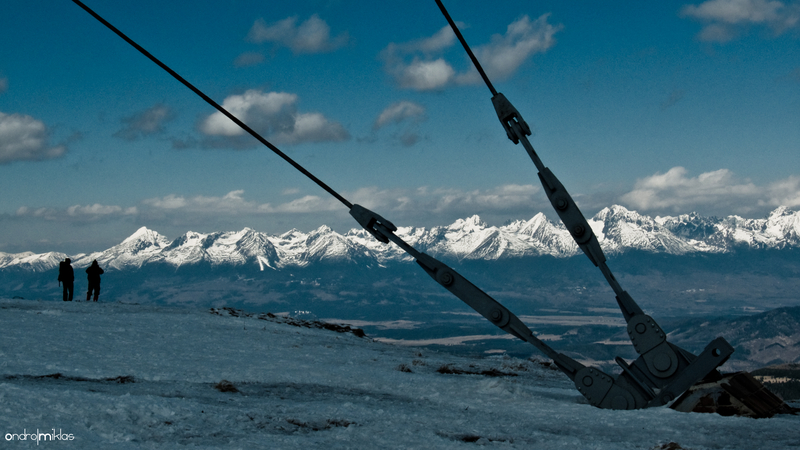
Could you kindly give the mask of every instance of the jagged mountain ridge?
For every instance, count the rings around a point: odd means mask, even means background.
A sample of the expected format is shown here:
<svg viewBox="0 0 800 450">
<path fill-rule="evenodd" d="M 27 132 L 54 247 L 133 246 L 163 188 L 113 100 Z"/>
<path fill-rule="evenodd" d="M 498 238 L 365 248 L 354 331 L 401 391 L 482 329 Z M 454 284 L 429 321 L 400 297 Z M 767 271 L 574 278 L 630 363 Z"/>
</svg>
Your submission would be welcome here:
<svg viewBox="0 0 800 450">
<path fill-rule="evenodd" d="M 381 244 L 363 229 L 353 229 L 342 235 L 324 225 L 308 234 L 293 229 L 280 235 L 270 235 L 247 228 L 236 232 L 201 233 L 190 231 L 172 241 L 156 232 L 143 227 L 119 244 L 104 251 L 71 256 L 76 267 L 88 266 L 95 258 L 105 267 L 118 270 L 141 268 L 144 264 L 163 263 L 177 267 L 205 262 L 213 266 L 255 264 L 262 270 L 306 266 L 319 263 L 336 263 L 383 264 L 393 261 L 411 261 L 410 257 L 396 246 Z M 600 210 L 589 222 L 605 252 L 615 254 L 633 250 L 676 255 L 695 253 L 725 253 L 740 249 L 779 249 L 800 247 L 800 214 L 785 207 L 778 208 L 762 219 L 747 219 L 737 216 L 721 218 L 700 216 L 695 213 L 683 215 L 652 218 L 617 205 Z M 491 260 L 548 255 L 561 258 L 573 256 L 581 252 L 561 223 L 554 224 L 541 213 L 526 221 L 518 220 L 499 227 L 486 225 L 478 216 L 458 220 L 450 225 L 430 228 L 402 227 L 395 233 L 417 249 L 435 256 L 463 260 Z M 68 255 L 55 252 L 36 254 L 29 252 L 10 254 L 0 252 L 0 269 L 14 269 L 39 272 L 51 269 Z"/>
</svg>

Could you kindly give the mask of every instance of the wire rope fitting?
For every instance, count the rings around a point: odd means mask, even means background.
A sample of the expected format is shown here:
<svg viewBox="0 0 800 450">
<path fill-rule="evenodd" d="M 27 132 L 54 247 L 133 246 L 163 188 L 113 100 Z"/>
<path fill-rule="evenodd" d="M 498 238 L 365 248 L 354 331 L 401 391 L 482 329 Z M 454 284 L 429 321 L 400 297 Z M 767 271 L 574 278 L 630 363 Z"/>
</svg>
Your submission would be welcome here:
<svg viewBox="0 0 800 450">
<path fill-rule="evenodd" d="M 491 99 L 497 115 L 507 134 L 508 138 L 514 142 L 514 144 L 518 144 L 520 138 L 514 130 L 511 124 L 516 121 L 524 135 L 531 136 L 531 131 L 529 126 L 524 120 L 518 111 L 502 93 L 497 93 Z"/>
</svg>

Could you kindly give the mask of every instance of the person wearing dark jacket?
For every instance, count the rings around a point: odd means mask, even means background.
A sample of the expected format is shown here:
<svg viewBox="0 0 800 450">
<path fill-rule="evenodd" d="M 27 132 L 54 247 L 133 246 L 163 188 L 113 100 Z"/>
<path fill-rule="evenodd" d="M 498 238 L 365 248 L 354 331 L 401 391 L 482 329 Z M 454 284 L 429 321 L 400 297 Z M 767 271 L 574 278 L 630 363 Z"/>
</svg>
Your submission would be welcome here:
<svg viewBox="0 0 800 450">
<path fill-rule="evenodd" d="M 60 263 L 58 280 L 63 286 L 63 301 L 73 301 L 74 277 L 74 272 L 69 258 L 67 258 Z"/>
<path fill-rule="evenodd" d="M 104 273 L 104 270 L 101 268 L 96 260 L 94 260 L 91 265 L 85 270 L 88 275 L 88 284 L 87 301 L 90 301 L 93 290 L 94 292 L 94 301 L 97 302 L 99 297 L 100 289 L 100 275 Z"/>
</svg>

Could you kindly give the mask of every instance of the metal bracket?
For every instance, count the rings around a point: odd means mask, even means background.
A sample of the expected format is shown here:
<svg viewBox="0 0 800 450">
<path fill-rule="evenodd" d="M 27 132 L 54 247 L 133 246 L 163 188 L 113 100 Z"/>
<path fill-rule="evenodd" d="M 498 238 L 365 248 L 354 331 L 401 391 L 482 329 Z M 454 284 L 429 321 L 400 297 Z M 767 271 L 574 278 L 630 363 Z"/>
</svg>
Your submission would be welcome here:
<svg viewBox="0 0 800 450">
<path fill-rule="evenodd" d="M 352 217 L 367 231 L 371 234 L 378 240 L 383 243 L 389 243 L 389 236 L 380 228 L 375 225 L 381 224 L 382 225 L 392 232 L 397 230 L 396 226 L 381 216 L 357 204 L 353 204 L 349 212 Z"/>
<path fill-rule="evenodd" d="M 491 100 L 501 123 L 506 131 L 508 138 L 516 144 L 519 144 L 519 138 L 510 123 L 515 122 L 519 124 L 522 131 L 525 135 L 531 135 L 531 130 L 518 111 L 507 99 L 502 93 L 496 93 Z"/>
<path fill-rule="evenodd" d="M 559 217 L 575 241 L 596 267 L 607 260 L 592 229 L 570 195 L 559 180 L 546 166 L 538 175 L 542 184 L 545 188 L 545 192 L 547 196 Z"/>
<path fill-rule="evenodd" d="M 706 346 L 703 352 L 674 378 L 671 383 L 662 389 L 657 397 L 648 403 L 647 407 L 660 406 L 670 402 L 675 399 L 688 389 L 695 383 L 724 363 L 731 355 L 735 350 L 723 337 L 718 337 Z"/>
</svg>

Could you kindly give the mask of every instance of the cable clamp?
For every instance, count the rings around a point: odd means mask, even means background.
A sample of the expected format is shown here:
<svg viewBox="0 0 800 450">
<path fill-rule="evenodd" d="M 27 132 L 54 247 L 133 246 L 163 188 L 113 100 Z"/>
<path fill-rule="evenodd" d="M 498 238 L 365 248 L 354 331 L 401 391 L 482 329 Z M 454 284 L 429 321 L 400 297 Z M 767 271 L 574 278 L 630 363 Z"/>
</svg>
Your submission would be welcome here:
<svg viewBox="0 0 800 450">
<path fill-rule="evenodd" d="M 389 236 L 398 229 L 394 224 L 372 211 L 354 203 L 349 212 L 351 216 L 367 231 L 375 237 L 378 241 L 385 243 L 389 243 Z"/>
<path fill-rule="evenodd" d="M 507 133 L 508 138 L 514 142 L 514 144 L 518 144 L 520 138 L 512 125 L 513 121 L 519 124 L 521 131 L 527 136 L 531 135 L 531 130 L 518 111 L 502 93 L 497 93 L 491 99 L 499 119 Z"/>
</svg>

